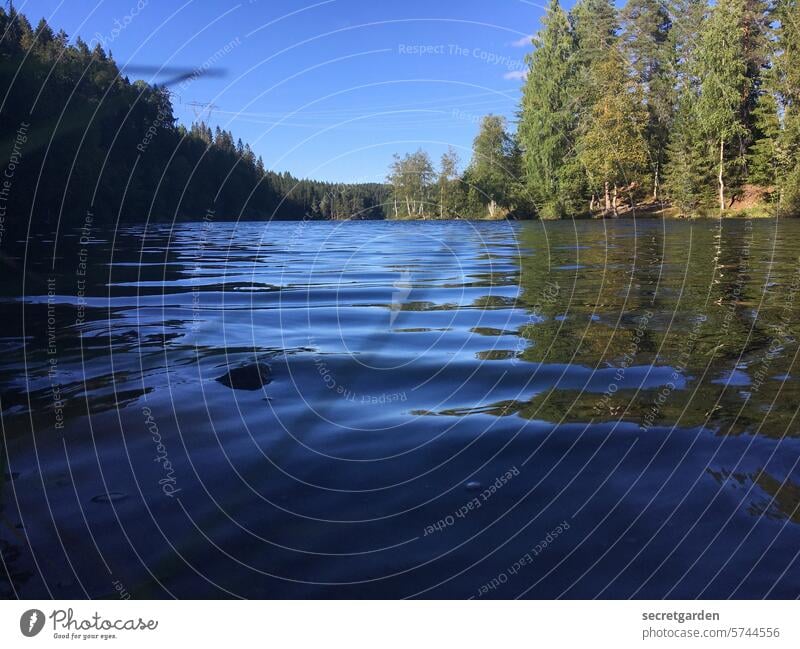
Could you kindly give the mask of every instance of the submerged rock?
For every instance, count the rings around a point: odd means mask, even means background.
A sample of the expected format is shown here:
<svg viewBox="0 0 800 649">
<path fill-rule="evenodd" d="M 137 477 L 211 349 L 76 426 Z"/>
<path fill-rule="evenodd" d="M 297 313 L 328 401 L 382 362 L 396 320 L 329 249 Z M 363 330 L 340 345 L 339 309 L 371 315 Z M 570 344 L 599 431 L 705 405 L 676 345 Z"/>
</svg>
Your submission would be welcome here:
<svg viewBox="0 0 800 649">
<path fill-rule="evenodd" d="M 91 499 L 93 503 L 108 504 L 118 502 L 124 500 L 128 497 L 127 494 L 112 491 L 105 494 L 101 494 L 96 496 Z"/>
<path fill-rule="evenodd" d="M 232 389 L 251 390 L 257 390 L 271 382 L 272 378 L 271 368 L 268 364 L 261 362 L 257 362 L 229 370 L 226 374 L 216 378 L 217 381 Z"/>
</svg>

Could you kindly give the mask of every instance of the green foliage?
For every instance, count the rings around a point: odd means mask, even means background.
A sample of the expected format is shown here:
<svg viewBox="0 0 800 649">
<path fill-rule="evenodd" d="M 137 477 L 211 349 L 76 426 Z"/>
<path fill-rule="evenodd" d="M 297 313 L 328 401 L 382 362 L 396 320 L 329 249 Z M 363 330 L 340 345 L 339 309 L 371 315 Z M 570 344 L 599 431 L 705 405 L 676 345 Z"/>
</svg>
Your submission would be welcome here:
<svg viewBox="0 0 800 649">
<path fill-rule="evenodd" d="M 581 73 L 585 73 L 589 77 L 595 76 L 594 82 L 602 83 L 602 79 L 593 74 L 596 70 L 595 66 L 607 58 L 609 52 L 615 45 L 618 39 L 619 25 L 619 17 L 617 11 L 612 2 L 608 0 L 579 0 L 575 5 L 570 15 L 570 19 L 576 44 L 575 57 L 575 63 Z"/>
<path fill-rule="evenodd" d="M 429 155 L 423 149 L 416 152 L 402 157 L 395 155 L 387 180 L 392 189 L 391 208 L 394 218 L 402 219 L 431 217 L 436 214 L 437 204 L 434 200 L 434 184 L 435 174 Z"/>
<path fill-rule="evenodd" d="M 606 191 L 609 185 L 615 188 L 638 182 L 648 162 L 647 143 L 645 137 L 647 115 L 639 88 L 626 73 L 622 58 L 613 49 L 604 61 L 597 64 L 597 71 L 605 81 L 602 92 L 597 98 L 578 143 L 579 158 L 586 169 L 592 188 Z"/>
<path fill-rule="evenodd" d="M 775 180 L 779 191 L 779 209 L 782 214 L 800 215 L 800 11 L 796 0 L 777 0 L 774 16 L 777 22 L 775 50 L 773 70 L 773 83 L 781 117 L 781 130 L 776 138 L 783 160 L 782 174 Z"/>
<path fill-rule="evenodd" d="M 697 107 L 699 125 L 709 140 L 718 147 L 718 184 L 720 213 L 726 209 L 726 189 L 740 185 L 746 172 L 746 154 L 753 135 L 752 112 L 760 84 L 761 45 L 758 30 L 762 28 L 762 18 L 756 0 L 719 0 L 714 6 L 702 34 L 697 54 L 699 75 L 701 79 L 700 95 Z"/>
<path fill-rule="evenodd" d="M 599 67 L 608 57 L 610 52 L 618 43 L 620 26 L 618 12 L 610 0 L 579 0 L 575 5 L 570 15 L 575 43 L 575 49 L 572 62 L 575 68 L 577 80 L 573 89 L 573 109 L 578 119 L 578 123 L 584 123 L 602 92 L 604 81 Z"/>
<path fill-rule="evenodd" d="M 671 37 L 672 19 L 665 5 L 659 0 L 630 0 L 623 13 L 623 51 L 633 70 L 635 82 L 647 109 L 647 122 L 645 132 L 650 171 L 652 176 L 653 198 L 658 198 L 661 175 L 665 160 L 666 148 L 674 114 L 676 86 L 673 74 L 676 56 L 675 42 Z"/>
<path fill-rule="evenodd" d="M 506 131 L 504 118 L 492 115 L 483 118 L 479 131 L 473 143 L 473 156 L 468 172 L 468 181 L 471 189 L 475 189 L 480 197 L 479 202 L 485 207 L 488 218 L 497 218 L 513 209 L 513 201 L 519 176 L 519 164 L 518 153 L 513 140 Z"/>
<path fill-rule="evenodd" d="M 712 11 L 711 16 L 703 33 L 698 58 L 701 80 L 701 90 L 697 109 L 700 126 L 712 140 L 727 142 L 744 131 L 744 126 L 741 122 L 739 109 L 746 83 L 746 65 L 741 53 L 740 40 L 741 25 L 743 17 L 741 1 L 737 0 L 720 0 Z"/>
<path fill-rule="evenodd" d="M 669 13 L 672 18 L 669 34 L 669 43 L 668 48 L 672 55 L 672 59 L 670 64 L 676 98 L 686 92 L 699 92 L 700 79 L 698 75 L 697 54 L 700 43 L 700 35 L 707 19 L 709 8 L 706 0 L 671 0 L 669 7 Z"/>
<path fill-rule="evenodd" d="M 766 92 L 760 96 L 753 114 L 755 127 L 759 136 L 750 149 L 748 156 L 748 177 L 749 181 L 756 184 L 774 188 L 780 178 L 784 176 L 789 169 L 789 154 L 784 146 L 777 99 L 772 93 Z"/>
<path fill-rule="evenodd" d="M 523 91 L 518 137 L 522 152 L 522 159 L 527 191 L 542 218 L 559 218 L 573 212 L 572 202 L 581 194 L 580 178 L 571 173 L 575 166 L 575 131 L 576 121 L 572 96 L 576 81 L 574 60 L 575 52 L 575 41 L 568 18 L 557 0 L 553 0 L 543 21 L 544 28 L 534 39 L 535 51 L 529 56 L 529 71 Z"/>
<path fill-rule="evenodd" d="M 33 231 L 76 222 L 82 224 L 88 211 L 94 214 L 94 222 L 198 219 L 211 210 L 217 219 L 382 218 L 387 191 L 381 184 L 341 185 L 301 180 L 285 174 L 268 171 L 250 148 L 227 131 L 194 123 L 189 129 L 177 126 L 168 90 L 122 77 L 113 58 L 98 45 L 91 50 L 79 37 L 71 46 L 65 33 L 55 34 L 43 19 L 34 30 L 24 15 L 0 11 L 0 67 L 0 87 L 9 92 L 0 111 L 0 153 L 4 167 L 12 157 L 17 157 L 12 189 L 7 196 L 5 228 L 24 234 L 33 213 Z"/>
<path fill-rule="evenodd" d="M 53 31 L 43 19 L 34 28 L 23 15 L 0 10 L 0 85 L 9 91 L 0 113 L 0 157 L 22 156 L 7 203 L 6 227 L 24 226 L 32 213 L 40 225 L 81 220 L 89 210 L 101 220 L 195 219 L 212 210 L 218 219 L 459 218 L 541 217 L 560 218 L 586 215 L 591 201 L 620 189 L 632 202 L 642 197 L 667 198 L 683 215 L 704 212 L 716 202 L 724 212 L 745 184 L 774 188 L 773 195 L 782 214 L 800 214 L 800 15 L 796 0 L 732 0 L 669 0 L 630 0 L 620 13 L 611 0 L 579 0 L 569 14 L 552 0 L 530 54 L 516 133 L 510 134 L 503 119 L 490 114 L 481 123 L 468 167 L 460 174 L 458 157 L 452 148 L 442 156 L 438 171 L 423 150 L 393 159 L 387 183 L 335 184 L 302 179 L 268 170 L 249 146 L 227 131 L 200 123 L 185 127 L 176 123 L 168 90 L 122 77 L 110 53 Z"/>
<path fill-rule="evenodd" d="M 458 170 L 459 164 L 459 158 L 457 152 L 451 147 L 441 156 L 440 169 L 437 184 L 439 199 L 439 218 L 453 218 L 458 216 L 458 210 L 461 199 L 460 195 L 462 191 Z"/>
<path fill-rule="evenodd" d="M 711 171 L 714 167 L 714 158 L 707 141 L 697 129 L 696 108 L 697 99 L 691 91 L 686 91 L 681 98 L 671 131 L 666 154 L 667 160 L 665 179 L 665 188 L 673 204 L 684 217 L 698 214 L 699 210 L 708 205 L 712 193 L 713 181 Z"/>
</svg>

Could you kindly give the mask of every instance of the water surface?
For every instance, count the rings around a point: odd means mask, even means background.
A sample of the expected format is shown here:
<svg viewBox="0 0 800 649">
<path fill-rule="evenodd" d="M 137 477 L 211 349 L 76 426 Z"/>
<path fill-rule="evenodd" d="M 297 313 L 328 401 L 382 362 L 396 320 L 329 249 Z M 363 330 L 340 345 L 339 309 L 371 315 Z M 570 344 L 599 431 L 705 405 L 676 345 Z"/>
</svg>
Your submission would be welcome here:
<svg viewBox="0 0 800 649">
<path fill-rule="evenodd" d="M 800 593 L 800 432 L 796 418 L 800 394 L 797 354 L 800 223 L 788 221 L 631 221 L 498 223 L 492 222 L 196 223 L 68 233 L 19 251 L 1 288 L 4 320 L 0 349 L 4 445 L 0 541 L 10 579 L 0 578 L 0 592 L 9 597 L 305 597 L 592 598 L 797 597 Z M 257 363 L 269 366 L 269 383 L 218 381 L 230 370 Z"/>
</svg>

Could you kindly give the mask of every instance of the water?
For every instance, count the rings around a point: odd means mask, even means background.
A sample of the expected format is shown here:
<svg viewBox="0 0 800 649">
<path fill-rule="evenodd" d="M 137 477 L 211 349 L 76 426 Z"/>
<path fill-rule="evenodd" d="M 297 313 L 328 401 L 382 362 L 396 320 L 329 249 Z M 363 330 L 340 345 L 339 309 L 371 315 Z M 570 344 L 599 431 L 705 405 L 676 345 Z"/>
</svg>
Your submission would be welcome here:
<svg viewBox="0 0 800 649">
<path fill-rule="evenodd" d="M 5 449 L 0 540 L 10 580 L 0 577 L 0 592 L 9 597 L 370 597 L 527 598 L 796 597 L 800 594 L 800 442 L 796 417 L 800 388 L 797 354 L 800 222 L 620 221 L 561 223 L 376 222 L 239 224 L 199 223 L 61 234 L 57 241 L 40 241 L 11 261 L 2 288 L 4 323 L 0 359 Z M 216 380 L 242 366 L 247 385 Z"/>
</svg>

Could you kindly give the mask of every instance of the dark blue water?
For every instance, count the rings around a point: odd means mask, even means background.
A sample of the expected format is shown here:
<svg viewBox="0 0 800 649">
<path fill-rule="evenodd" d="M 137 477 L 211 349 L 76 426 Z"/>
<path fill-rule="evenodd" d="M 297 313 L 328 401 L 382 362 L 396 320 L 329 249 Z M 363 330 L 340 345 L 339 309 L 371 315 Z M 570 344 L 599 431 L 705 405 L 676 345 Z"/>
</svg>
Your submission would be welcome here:
<svg viewBox="0 0 800 649">
<path fill-rule="evenodd" d="M 0 347 L 3 430 L 0 593 L 7 597 L 111 597 L 526 598 L 797 597 L 800 593 L 800 451 L 798 342 L 800 222 L 761 221 L 516 223 L 492 222 L 199 223 L 60 234 L 57 241 L 38 241 L 5 260 Z"/>
</svg>

